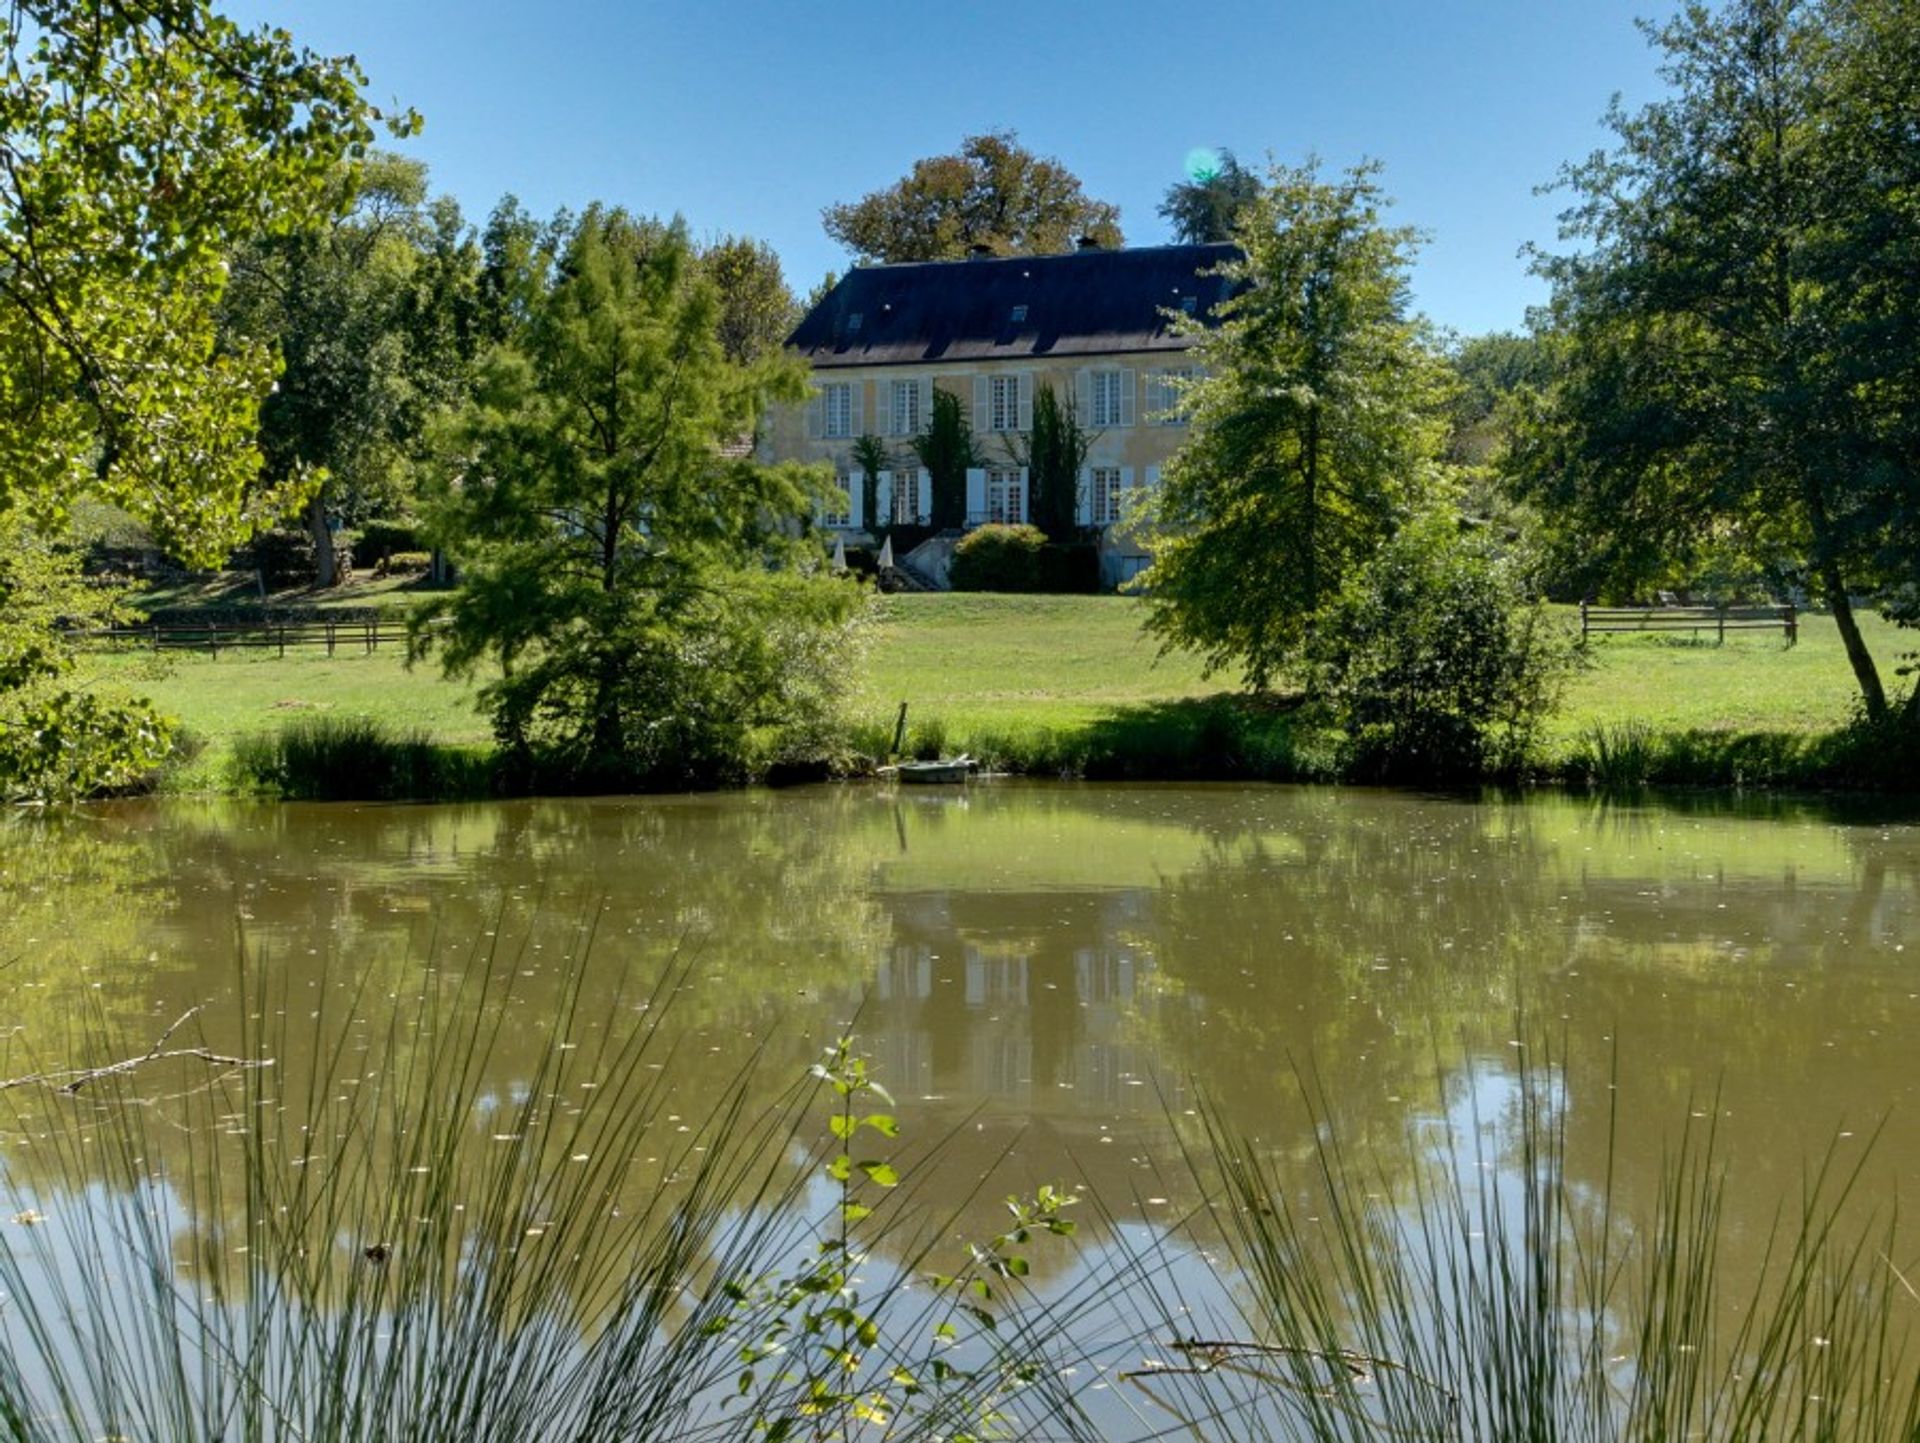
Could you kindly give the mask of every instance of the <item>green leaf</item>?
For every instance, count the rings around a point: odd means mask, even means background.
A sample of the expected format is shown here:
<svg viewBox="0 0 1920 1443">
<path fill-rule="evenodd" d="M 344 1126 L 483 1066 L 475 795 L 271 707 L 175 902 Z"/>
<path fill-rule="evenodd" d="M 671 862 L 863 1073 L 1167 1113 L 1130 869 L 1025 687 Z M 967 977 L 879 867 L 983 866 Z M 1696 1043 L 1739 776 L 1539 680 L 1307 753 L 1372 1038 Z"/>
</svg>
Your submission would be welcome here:
<svg viewBox="0 0 1920 1443">
<path fill-rule="evenodd" d="M 857 1164 L 869 1180 L 879 1186 L 889 1188 L 897 1185 L 899 1181 L 897 1170 L 889 1163 L 877 1161 L 863 1161 Z"/>
</svg>

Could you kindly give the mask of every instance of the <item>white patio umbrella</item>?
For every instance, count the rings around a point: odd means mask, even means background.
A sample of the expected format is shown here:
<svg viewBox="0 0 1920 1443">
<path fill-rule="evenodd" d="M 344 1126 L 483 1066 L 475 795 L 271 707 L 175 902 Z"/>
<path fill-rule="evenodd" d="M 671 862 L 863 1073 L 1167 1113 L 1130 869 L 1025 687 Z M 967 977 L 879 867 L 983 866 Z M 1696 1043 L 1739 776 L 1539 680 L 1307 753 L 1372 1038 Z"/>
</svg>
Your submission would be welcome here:
<svg viewBox="0 0 1920 1443">
<path fill-rule="evenodd" d="M 894 568 L 895 562 L 890 536 L 884 540 L 878 560 L 878 567 L 883 571 Z"/>
<path fill-rule="evenodd" d="M 830 565 L 831 571 L 835 573 L 845 573 L 848 569 L 844 537 L 837 537 L 835 546 Z"/>
</svg>

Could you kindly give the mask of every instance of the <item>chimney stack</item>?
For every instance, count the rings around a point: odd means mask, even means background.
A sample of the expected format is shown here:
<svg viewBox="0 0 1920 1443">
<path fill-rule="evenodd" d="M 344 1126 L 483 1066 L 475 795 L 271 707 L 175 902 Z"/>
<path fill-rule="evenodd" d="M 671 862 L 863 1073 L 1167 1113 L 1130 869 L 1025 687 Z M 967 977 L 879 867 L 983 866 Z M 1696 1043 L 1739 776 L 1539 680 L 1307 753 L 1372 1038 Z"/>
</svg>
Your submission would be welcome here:
<svg viewBox="0 0 1920 1443">
<path fill-rule="evenodd" d="M 1076 245 L 1077 250 L 1081 252 L 1096 251 L 1105 249 L 1099 239 L 1089 234 L 1083 234 L 1077 238 Z"/>
<path fill-rule="evenodd" d="M 974 243 L 968 247 L 967 258 L 974 261 L 994 258 L 994 253 L 991 247 L 983 243 Z"/>
</svg>

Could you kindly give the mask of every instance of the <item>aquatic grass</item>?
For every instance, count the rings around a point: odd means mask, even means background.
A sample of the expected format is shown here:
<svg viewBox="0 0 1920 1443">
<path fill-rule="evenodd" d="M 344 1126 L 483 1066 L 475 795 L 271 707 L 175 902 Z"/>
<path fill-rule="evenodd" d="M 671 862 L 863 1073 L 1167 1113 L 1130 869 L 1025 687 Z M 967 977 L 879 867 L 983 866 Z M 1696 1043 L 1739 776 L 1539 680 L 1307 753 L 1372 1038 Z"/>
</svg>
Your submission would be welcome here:
<svg viewBox="0 0 1920 1443">
<path fill-rule="evenodd" d="M 422 729 L 400 732 L 374 716 L 321 716 L 298 719 L 275 731 L 242 735 L 233 741 L 227 765 L 228 783 L 241 792 L 263 792 L 292 800 L 367 800 L 467 799 L 487 796 L 496 790 L 496 765 L 489 749 L 439 744 Z"/>
<path fill-rule="evenodd" d="M 529 1016 L 513 992 L 527 955 L 432 958 L 418 991 L 395 1004 L 369 975 L 320 1007 L 270 968 L 242 972 L 242 1058 L 311 1056 L 308 1070 L 263 1065 L 206 1076 L 171 1065 L 103 1070 L 72 1095 L 24 1085 L 9 1090 L 17 1144 L 5 1180 L 19 1226 L 0 1241 L 0 1435 L 23 1443 L 101 1438 L 502 1440 L 843 1438 L 863 1408 L 876 1437 L 961 1439 L 998 1425 L 1039 1436 L 1088 1437 L 1058 1385 L 1060 1339 L 1022 1315 L 1025 1267 L 999 1238 L 964 1259 L 949 1290 L 922 1281 L 958 1214 L 947 1197 L 930 1209 L 923 1166 L 895 1175 L 876 1164 L 840 1181 L 830 1217 L 819 1216 L 818 1192 L 843 1151 L 821 1114 L 822 1077 L 761 1086 L 754 1058 L 716 1096 L 689 1097 L 662 1021 L 690 975 L 684 967 L 584 1010 L 581 980 L 593 926 L 577 928 L 559 1003 Z M 997 1325 L 937 1332 L 967 1318 L 960 1297 Z M 872 1199 L 855 1227 L 852 1199 Z"/>
<path fill-rule="evenodd" d="M 1162 1301 L 1161 1357 L 1127 1379 L 1197 1436 L 1337 1442 L 1396 1437 L 1451 1440 L 1526 1439 L 1546 1443 L 1626 1443 L 1630 1440 L 1912 1440 L 1920 1429 L 1920 1378 L 1911 1329 L 1920 1301 L 1895 1267 L 1895 1222 L 1858 1216 L 1860 1161 L 1842 1163 L 1836 1147 L 1811 1163 L 1801 1195 L 1775 1215 L 1754 1280 L 1735 1283 L 1726 1265 L 1728 1180 L 1711 1125 L 1685 1128 L 1666 1156 L 1656 1197 L 1646 1213 L 1628 1216 L 1616 1195 L 1614 1159 L 1622 1118 L 1613 1114 L 1600 1175 L 1583 1183 L 1567 1173 L 1567 1100 L 1557 1092 L 1550 1056 L 1526 1052 L 1511 1080 L 1511 1102 L 1502 1118 L 1484 1116 L 1471 1075 L 1465 1121 L 1408 1132 L 1402 1169 L 1351 1153 L 1330 1123 L 1327 1097 L 1306 1088 L 1319 1125 L 1303 1175 L 1287 1170 L 1206 1107 L 1191 1165 L 1219 1185 L 1199 1231 L 1219 1236 L 1244 1281 L 1238 1313 L 1199 1324 L 1177 1298 Z M 1230 1417 L 1224 1433 L 1205 1424 Z"/>
</svg>

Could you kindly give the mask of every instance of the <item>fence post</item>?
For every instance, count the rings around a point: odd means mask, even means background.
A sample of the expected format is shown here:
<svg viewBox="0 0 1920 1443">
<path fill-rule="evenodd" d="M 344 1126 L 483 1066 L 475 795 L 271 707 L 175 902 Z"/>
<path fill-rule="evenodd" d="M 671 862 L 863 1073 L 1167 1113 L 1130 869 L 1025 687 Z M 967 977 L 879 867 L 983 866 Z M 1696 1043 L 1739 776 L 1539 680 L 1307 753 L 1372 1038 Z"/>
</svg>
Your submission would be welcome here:
<svg viewBox="0 0 1920 1443">
<path fill-rule="evenodd" d="M 1797 641 L 1797 613 L 1795 605 L 1790 602 L 1784 607 L 1784 626 L 1788 648 L 1794 646 Z"/>
<path fill-rule="evenodd" d="M 325 623 L 325 628 L 327 651 L 329 658 L 334 657 L 336 641 L 335 623 L 329 618 Z"/>
<path fill-rule="evenodd" d="M 1581 637 L 1583 641 L 1587 639 L 1589 630 L 1588 613 L 1588 603 L 1584 598 L 1580 604 Z"/>
<path fill-rule="evenodd" d="M 284 659 L 286 642 L 286 625 L 284 621 L 279 625 L 278 632 L 278 641 L 279 643 L 278 654 L 281 659 Z"/>
<path fill-rule="evenodd" d="M 1727 616 L 1727 607 L 1723 602 L 1718 609 L 1718 645 L 1724 646 Z"/>
</svg>

